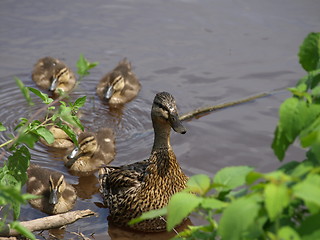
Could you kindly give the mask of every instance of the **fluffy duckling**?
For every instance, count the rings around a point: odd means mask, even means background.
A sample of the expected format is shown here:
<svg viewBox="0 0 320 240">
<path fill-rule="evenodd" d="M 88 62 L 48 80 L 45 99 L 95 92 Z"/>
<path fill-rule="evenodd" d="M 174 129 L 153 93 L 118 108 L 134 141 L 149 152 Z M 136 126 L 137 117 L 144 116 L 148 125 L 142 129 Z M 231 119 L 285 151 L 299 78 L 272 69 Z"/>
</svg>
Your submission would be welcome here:
<svg viewBox="0 0 320 240">
<path fill-rule="evenodd" d="M 139 216 L 143 213 L 155 209 L 159 209 L 167 205 L 170 198 L 173 194 L 180 191 L 185 188 L 188 178 L 183 172 L 177 160 L 170 143 L 170 134 L 171 128 L 175 131 L 182 134 L 186 133 L 186 129 L 183 126 L 179 118 L 175 101 L 172 95 L 166 92 L 156 93 L 152 107 L 151 114 L 154 131 L 154 141 L 152 150 L 149 159 L 131 164 L 118 167 L 107 166 L 100 169 L 99 174 L 100 188 L 104 201 L 110 212 L 110 220 L 114 223 L 121 226 L 126 226 L 136 230 L 149 232 L 164 231 L 166 227 L 166 223 L 163 219 L 159 218 L 148 220 L 129 226 L 127 224 L 130 220 Z"/>
<path fill-rule="evenodd" d="M 60 173 L 47 169 L 46 169 L 34 164 L 31 164 L 27 171 L 28 176 L 27 187 L 27 192 L 34 195 L 43 196 L 42 198 L 29 200 L 29 202 L 33 207 L 38 209 L 43 212 L 49 214 L 57 214 L 66 212 L 73 208 L 77 197 L 76 192 L 73 186 L 69 184 L 64 180 L 64 176 Z"/>
<path fill-rule="evenodd" d="M 55 93 L 59 93 L 59 89 L 63 90 L 63 91 L 67 92 L 71 91 L 74 87 L 76 83 L 76 79 L 74 73 L 61 61 L 55 58 L 51 57 L 45 57 L 38 60 L 34 67 L 32 74 L 32 78 L 35 83 L 41 88 Z"/>
<path fill-rule="evenodd" d="M 132 71 L 130 61 L 129 63 L 125 57 L 112 71 L 108 73 L 102 78 L 97 86 L 97 94 L 101 99 L 106 101 L 110 104 L 115 105 L 119 104 L 123 104 L 130 101 L 137 95 L 140 90 L 141 86 L 138 80 L 135 75 Z"/>
<path fill-rule="evenodd" d="M 65 160 L 65 164 L 71 171 L 79 173 L 89 173 L 98 169 L 102 166 L 107 164 L 111 162 L 114 158 L 115 154 L 115 145 L 114 134 L 112 129 L 106 128 L 101 128 L 97 133 L 89 132 L 83 132 L 78 136 L 78 140 L 79 146 L 74 148 L 71 153 L 67 156 Z"/>
<path fill-rule="evenodd" d="M 62 130 L 59 126 L 55 125 L 53 125 L 46 128 L 53 134 L 54 138 L 54 142 L 52 144 L 48 144 L 43 138 L 40 138 L 40 142 L 45 145 L 49 147 L 58 148 L 62 148 L 66 149 L 75 147 L 74 146 L 74 142 L 71 139 L 66 133 L 66 132 Z M 65 122 L 64 123 L 64 124 L 69 126 L 73 130 L 76 135 L 78 135 L 82 132 L 80 128 L 73 127 L 72 125 Z"/>
</svg>

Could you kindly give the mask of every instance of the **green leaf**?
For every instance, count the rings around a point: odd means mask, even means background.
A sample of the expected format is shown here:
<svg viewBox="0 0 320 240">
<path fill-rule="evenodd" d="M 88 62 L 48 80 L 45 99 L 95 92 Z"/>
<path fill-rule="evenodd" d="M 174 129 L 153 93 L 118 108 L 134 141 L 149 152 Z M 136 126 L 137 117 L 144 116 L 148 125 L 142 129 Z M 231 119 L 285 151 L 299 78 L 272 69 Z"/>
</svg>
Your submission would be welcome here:
<svg viewBox="0 0 320 240">
<path fill-rule="evenodd" d="M 252 171 L 248 173 L 246 177 L 246 183 L 249 185 L 253 184 L 256 181 L 264 176 L 263 174 L 258 172 Z"/>
<path fill-rule="evenodd" d="M 13 186 L 11 182 L 15 180 L 14 179 L 11 175 L 6 175 L 6 179 L 2 179 L 0 183 L 0 198 L 4 199 L 8 204 L 12 204 L 16 202 L 19 203 L 25 203 L 25 201 L 23 197 L 22 196 L 20 188 L 21 188 L 21 184 L 19 184 L 16 180 L 16 184 L 14 185 Z M 6 180 L 10 179 L 11 178 L 10 182 Z"/>
<path fill-rule="evenodd" d="M 305 84 L 307 85 L 307 89 L 312 89 L 319 85 L 320 79 L 320 69 L 316 69 L 318 70 L 310 71 L 309 71 L 307 75 L 301 78 L 298 82 L 296 86 L 298 87 L 299 86 Z"/>
<path fill-rule="evenodd" d="M 287 207 L 290 201 L 290 196 L 289 191 L 285 184 L 278 184 L 270 183 L 266 185 L 264 192 L 265 200 L 265 204 L 269 218 L 273 221 L 274 220 L 282 213 L 285 207 Z"/>
<path fill-rule="evenodd" d="M 300 136 L 300 140 L 302 147 L 308 147 L 316 143 L 320 143 L 320 119 L 318 116 L 318 118 L 301 132 Z"/>
<path fill-rule="evenodd" d="M 86 96 L 84 96 L 79 98 L 74 102 L 73 107 L 74 107 L 78 109 L 82 107 L 83 107 L 84 103 L 85 105 L 86 100 Z"/>
<path fill-rule="evenodd" d="M 89 75 L 89 70 L 93 68 L 99 64 L 98 62 L 92 62 L 92 63 L 87 60 L 83 55 L 84 54 L 80 54 L 79 58 L 77 62 L 77 73 L 82 77 Z"/>
<path fill-rule="evenodd" d="M 20 118 L 19 120 L 20 120 L 19 124 L 13 129 L 16 130 L 22 127 L 23 126 L 24 126 L 28 123 L 28 119 L 24 118 Z"/>
<path fill-rule="evenodd" d="M 21 206 L 20 202 L 14 201 L 16 202 L 13 202 L 11 203 L 13 211 L 13 214 L 14 220 L 20 219 L 19 218 L 21 210 L 20 208 Z"/>
<path fill-rule="evenodd" d="M 205 208 L 206 209 L 220 209 L 226 207 L 228 204 L 217 199 L 213 198 L 204 198 L 201 203 L 201 207 Z"/>
<path fill-rule="evenodd" d="M 180 223 L 193 211 L 197 208 L 202 201 L 202 198 L 198 197 L 195 195 L 190 193 L 182 192 L 178 192 L 172 196 L 167 207 L 168 214 L 167 215 L 167 231 L 171 231 L 174 227 Z"/>
<path fill-rule="evenodd" d="M 253 169 L 253 168 L 246 166 L 233 166 L 231 167 L 226 167 L 217 172 L 213 179 L 215 184 L 221 184 L 225 186 L 223 187 L 217 188 L 218 191 L 224 191 L 237 188 L 238 187 L 243 185 L 246 181 L 246 177 Z"/>
<path fill-rule="evenodd" d="M 143 213 L 141 216 L 131 220 L 129 223 L 129 225 L 132 225 L 140 222 L 144 220 L 156 218 L 160 216 L 163 216 L 167 214 L 167 209 L 165 206 L 164 208 L 153 210 Z"/>
<path fill-rule="evenodd" d="M 296 98 L 288 98 L 281 104 L 279 112 L 279 120 L 272 145 L 274 152 L 280 161 L 283 160 L 286 151 L 290 144 L 292 144 L 301 131 L 314 121 L 318 117 L 320 113 L 320 104 L 309 104 Z"/>
<path fill-rule="evenodd" d="M 25 98 L 30 106 L 34 105 L 34 104 L 31 99 L 30 94 L 28 89 L 19 78 L 15 77 L 14 78 L 15 80 L 17 85 Z"/>
<path fill-rule="evenodd" d="M 48 144 L 52 144 L 54 141 L 54 137 L 52 133 L 47 129 L 44 127 L 40 127 L 36 129 L 37 134 L 43 138 Z"/>
<path fill-rule="evenodd" d="M 301 240 L 301 239 L 298 233 L 292 228 L 288 226 L 285 226 L 279 229 L 278 234 L 277 234 L 279 239 L 284 240 Z"/>
<path fill-rule="evenodd" d="M 210 179 L 207 175 L 201 174 L 191 176 L 187 183 L 187 191 L 193 192 L 194 193 L 198 193 L 202 195 L 206 193 L 209 190 L 210 186 Z"/>
<path fill-rule="evenodd" d="M 23 200 L 28 201 L 28 200 L 41 198 L 43 197 L 39 195 L 35 195 L 26 193 L 27 194 L 23 194 L 22 196 Z"/>
<path fill-rule="evenodd" d="M 79 127 L 83 132 L 84 130 L 84 128 L 82 124 L 77 116 L 72 116 L 72 118 L 74 122 L 75 124 L 76 122 L 76 127 Z"/>
<path fill-rule="evenodd" d="M 308 35 L 304 40 L 301 46 L 298 54 L 299 58 L 299 61 L 302 66 L 307 72 L 318 69 L 319 68 L 320 52 L 320 33 L 315 33 L 313 32 Z"/>
<path fill-rule="evenodd" d="M 25 146 L 21 146 L 21 147 L 16 149 L 11 156 L 8 157 L 8 169 L 15 179 L 16 179 L 21 182 L 23 186 L 26 182 L 27 178 L 27 174 L 26 172 L 30 162 L 31 156 L 29 150 Z"/>
<path fill-rule="evenodd" d="M 293 177 L 297 177 L 300 178 L 312 169 L 313 169 L 313 165 L 311 161 L 295 162 L 292 161 L 284 165 L 280 168 L 278 169 L 284 171 L 284 173 L 289 174 Z"/>
<path fill-rule="evenodd" d="M 37 239 L 35 237 L 30 230 L 19 223 L 20 222 L 15 221 L 10 223 L 10 228 L 14 229 L 24 236 L 28 238 L 28 239 L 35 240 Z"/>
<path fill-rule="evenodd" d="M 57 123 L 57 126 L 63 130 L 70 138 L 77 147 L 78 145 L 77 135 L 74 132 L 68 125 L 60 123 Z"/>
<path fill-rule="evenodd" d="M 302 239 L 303 240 L 313 240 L 320 239 L 320 230 L 319 226 L 320 218 L 320 214 L 315 214 L 317 215 L 312 215 L 307 217 L 301 224 L 301 225 L 297 230 Z"/>
<path fill-rule="evenodd" d="M 218 230 L 218 234 L 223 238 L 221 239 L 230 240 L 238 240 L 243 239 L 242 237 L 247 231 L 254 223 L 259 211 L 259 205 L 254 198 L 240 198 L 230 203 L 230 205 L 225 209 L 221 218 L 220 223 Z"/>
<path fill-rule="evenodd" d="M 306 202 L 309 202 L 315 204 L 319 207 L 320 207 L 320 176 L 315 174 L 309 174 L 306 179 L 301 182 L 297 184 L 293 187 L 293 193 L 296 197 L 300 198 Z"/>
<path fill-rule="evenodd" d="M 49 103 L 53 102 L 53 99 L 48 97 L 48 95 L 44 93 L 43 93 L 37 89 L 31 87 L 27 88 L 36 95 L 42 99 L 43 103 L 47 104 L 51 104 Z"/>
<path fill-rule="evenodd" d="M 0 131 L 6 131 L 6 127 L 0 122 Z"/>
<path fill-rule="evenodd" d="M 39 136 L 31 132 L 25 133 L 27 132 L 25 132 L 21 133 L 21 134 L 17 140 L 18 143 L 22 143 L 26 144 L 29 148 L 34 148 L 34 144 L 39 140 Z"/>
</svg>

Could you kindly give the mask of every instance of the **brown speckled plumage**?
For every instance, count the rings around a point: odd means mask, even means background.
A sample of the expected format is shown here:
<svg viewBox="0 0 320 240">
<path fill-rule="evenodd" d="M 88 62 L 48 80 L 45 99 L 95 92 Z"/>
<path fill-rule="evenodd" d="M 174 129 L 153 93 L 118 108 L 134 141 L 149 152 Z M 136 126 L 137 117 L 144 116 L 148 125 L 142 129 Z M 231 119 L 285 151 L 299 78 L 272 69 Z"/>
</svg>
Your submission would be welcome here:
<svg viewBox="0 0 320 240">
<path fill-rule="evenodd" d="M 109 104 L 114 105 L 123 104 L 130 101 L 137 95 L 140 90 L 141 86 L 136 76 L 132 71 L 131 64 L 125 57 L 122 61 L 120 61 L 116 67 L 102 78 L 97 86 L 97 95 L 103 100 L 108 102 Z"/>
<path fill-rule="evenodd" d="M 184 134 L 186 131 L 179 119 L 175 102 L 172 96 L 169 93 L 163 92 L 157 94 L 154 100 L 151 113 L 155 136 L 152 150 L 149 159 L 135 163 L 118 167 L 105 167 L 100 170 L 99 175 L 102 194 L 106 205 L 110 210 L 110 217 L 113 222 L 119 225 L 126 226 L 136 230 L 151 232 L 165 230 L 165 221 L 159 218 L 149 220 L 130 226 L 126 223 L 132 219 L 139 216 L 144 212 L 154 209 L 158 209 L 167 205 L 170 198 L 173 194 L 180 191 L 185 188 L 188 178 L 182 171 L 170 144 L 170 131 L 171 127 L 177 132 Z"/>
<path fill-rule="evenodd" d="M 59 89 L 64 90 L 62 91 L 69 92 L 74 88 L 76 83 L 76 79 L 74 73 L 62 61 L 52 57 L 45 57 L 38 60 L 34 67 L 32 74 L 32 78 L 35 83 L 41 88 L 55 93 L 59 93 Z M 54 80 L 56 82 L 53 84 Z"/>
<path fill-rule="evenodd" d="M 43 198 L 35 199 L 30 200 L 29 203 L 35 208 L 39 209 L 39 210 L 48 214 L 56 214 L 66 212 L 73 208 L 77 197 L 74 187 L 66 182 L 62 174 L 48 169 L 42 168 L 39 165 L 31 164 L 27 171 L 28 175 L 27 188 L 28 193 L 36 195 L 43 196 Z M 53 190 L 56 190 L 57 203 L 50 203 L 50 196 L 52 197 Z"/>
<path fill-rule="evenodd" d="M 76 147 L 65 159 L 65 165 L 72 171 L 81 175 L 81 173 L 85 174 L 89 174 L 103 166 L 109 163 L 114 159 L 115 153 L 115 142 L 113 130 L 109 128 L 101 128 L 97 133 L 91 132 L 84 132 L 79 135 L 78 140 L 79 144 L 79 148 Z"/>
</svg>

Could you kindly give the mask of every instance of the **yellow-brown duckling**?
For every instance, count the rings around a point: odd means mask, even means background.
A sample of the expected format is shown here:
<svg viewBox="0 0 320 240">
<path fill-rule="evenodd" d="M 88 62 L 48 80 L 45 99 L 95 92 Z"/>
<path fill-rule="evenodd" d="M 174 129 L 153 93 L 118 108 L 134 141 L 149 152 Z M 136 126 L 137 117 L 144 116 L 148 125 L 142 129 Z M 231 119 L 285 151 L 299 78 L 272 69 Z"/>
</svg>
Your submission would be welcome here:
<svg viewBox="0 0 320 240">
<path fill-rule="evenodd" d="M 132 71 L 131 64 L 125 57 L 112 71 L 108 73 L 102 78 L 97 86 L 97 95 L 103 100 L 107 101 L 109 104 L 114 105 L 122 104 L 126 103 L 130 101 L 137 95 L 140 90 L 141 86 L 136 76 Z"/>
<path fill-rule="evenodd" d="M 114 158 L 115 154 L 115 142 L 113 130 L 108 128 L 101 128 L 97 133 L 89 132 L 83 132 L 78 136 L 78 140 L 79 146 L 74 148 L 71 152 L 65 159 L 65 166 L 69 168 L 72 171 L 78 173 L 84 173 L 88 174 L 111 162 Z"/>
<path fill-rule="evenodd" d="M 27 185 L 27 192 L 35 195 L 42 196 L 42 198 L 29 200 L 29 202 L 34 208 L 38 209 L 43 212 L 49 214 L 57 214 L 66 212 L 73 208 L 77 197 L 74 187 L 66 182 L 63 174 L 47 169 L 41 167 L 35 164 L 31 164 L 27 171 L 28 176 Z"/>
<path fill-rule="evenodd" d="M 173 194 L 180 191 L 185 188 L 188 178 L 183 172 L 177 160 L 170 143 L 170 134 L 171 128 L 175 131 L 182 134 L 187 133 L 181 122 L 180 122 L 175 101 L 171 94 L 164 92 L 156 94 L 152 107 L 151 114 L 154 131 L 154 144 L 149 159 L 131 164 L 118 167 L 107 166 L 100 169 L 99 174 L 100 188 L 104 201 L 110 212 L 110 220 L 118 225 L 129 227 L 133 229 L 147 232 L 164 231 L 166 227 L 166 223 L 163 219 L 159 218 L 148 220 L 129 226 L 128 221 L 139 216 L 143 213 L 155 209 L 159 209 L 167 205 L 169 200 Z"/>
<path fill-rule="evenodd" d="M 42 138 L 40 138 L 40 142 L 45 145 L 49 147 L 57 148 L 61 148 L 65 149 L 72 148 L 74 147 L 74 143 L 71 138 L 67 135 L 65 131 L 60 128 L 60 127 L 56 125 L 53 125 L 46 128 L 53 134 L 54 138 L 54 142 L 50 144 L 49 144 Z M 72 125 L 65 122 L 63 124 L 67 125 L 73 130 L 76 135 L 78 135 L 83 131 L 79 128 L 73 127 Z"/>
<path fill-rule="evenodd" d="M 34 67 L 32 74 L 32 78 L 35 83 L 41 88 L 57 94 L 59 93 L 59 89 L 65 92 L 70 92 L 74 88 L 76 83 L 76 79 L 74 73 L 61 61 L 55 58 L 51 57 L 45 57 L 38 60 Z"/>
</svg>

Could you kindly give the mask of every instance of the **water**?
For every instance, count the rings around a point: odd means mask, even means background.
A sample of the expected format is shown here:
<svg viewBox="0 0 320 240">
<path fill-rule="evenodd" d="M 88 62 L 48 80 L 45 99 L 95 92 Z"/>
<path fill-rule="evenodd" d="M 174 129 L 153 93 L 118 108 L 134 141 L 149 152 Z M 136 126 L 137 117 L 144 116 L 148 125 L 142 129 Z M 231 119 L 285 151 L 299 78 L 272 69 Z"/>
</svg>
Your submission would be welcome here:
<svg viewBox="0 0 320 240">
<path fill-rule="evenodd" d="M 75 64 L 81 52 L 91 61 L 99 61 L 100 65 L 91 72 L 71 95 L 71 100 L 87 94 L 88 100 L 83 110 L 83 121 L 87 129 L 94 131 L 106 126 L 113 128 L 116 134 L 116 158 L 113 164 L 117 165 L 129 163 L 147 158 L 151 150 L 153 135 L 150 116 L 151 105 L 156 92 L 168 91 L 175 97 L 180 113 L 185 113 L 200 107 L 218 104 L 243 98 L 259 93 L 292 86 L 305 74 L 301 69 L 296 56 L 300 43 L 310 31 L 320 31 L 319 1 L 287 0 L 280 1 L 246 0 L 205 0 L 199 1 L 189 0 L 155 1 L 140 0 L 132 1 L 121 0 L 69 1 L 26 1 L 8 0 L 0 2 L 0 96 L 1 102 L 0 121 L 12 132 L 20 117 L 29 117 L 42 106 L 39 102 L 31 108 L 26 104 L 12 78 L 17 75 L 27 86 L 36 87 L 31 80 L 31 72 L 34 63 L 41 57 L 52 56 L 61 59 L 75 71 Z M 290 95 L 283 90 L 279 93 L 244 104 L 224 109 L 184 123 L 188 131 L 184 136 L 173 132 L 171 142 L 180 164 L 187 175 L 202 173 L 212 176 L 222 167 L 234 165 L 250 165 L 263 172 L 271 171 L 280 165 L 270 147 L 278 117 L 278 106 Z M 108 211 L 95 203 L 101 203 L 96 176 L 80 177 L 71 175 L 63 165 L 60 158 L 65 154 L 38 144 L 32 151 L 32 161 L 65 174 L 67 180 L 77 188 L 79 197 L 75 209 L 92 209 L 100 216 L 81 220 L 61 230 L 52 230 L 50 233 L 61 239 L 78 239 L 77 235 L 71 232 L 82 232 L 85 236 L 97 239 L 167 239 L 167 234 L 153 234 L 133 233 L 108 225 L 106 218 Z M 95 96 L 95 87 L 102 76 L 113 68 L 125 56 L 132 62 L 134 71 L 140 80 L 142 88 L 138 96 L 120 110 L 112 111 Z M 21 221 L 47 216 L 27 205 L 22 208 Z M 285 161 L 302 160 L 305 154 L 295 143 L 288 151 Z M 8 133 L 0 133 L 0 143 L 8 140 Z M 46 231 L 43 236 L 50 238 Z M 190 219 L 197 224 L 198 219 Z"/>
</svg>

